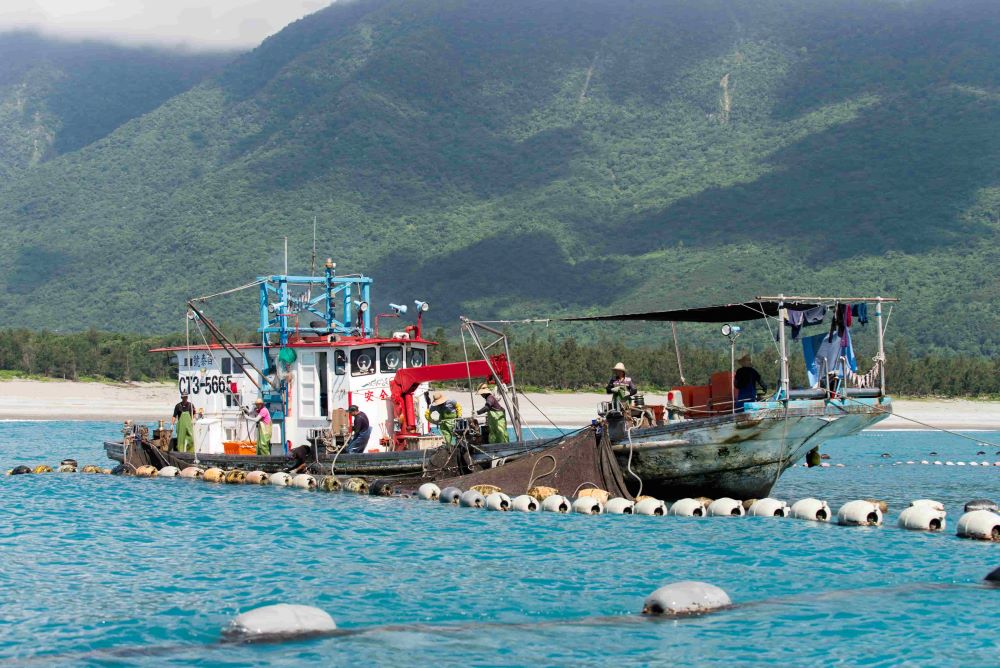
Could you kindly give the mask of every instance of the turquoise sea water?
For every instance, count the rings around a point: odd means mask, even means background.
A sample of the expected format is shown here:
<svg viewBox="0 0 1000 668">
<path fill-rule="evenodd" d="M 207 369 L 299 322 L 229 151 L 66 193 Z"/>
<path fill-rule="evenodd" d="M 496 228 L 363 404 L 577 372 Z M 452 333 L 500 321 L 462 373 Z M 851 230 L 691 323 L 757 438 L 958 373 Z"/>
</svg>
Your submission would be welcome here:
<svg viewBox="0 0 1000 668">
<path fill-rule="evenodd" d="M 0 660 L 41 664 L 140 665 L 356 664 L 375 665 L 746 665 L 995 666 L 1000 664 L 1000 589 L 982 586 L 982 577 L 1000 565 L 1000 545 L 959 539 L 953 533 L 965 500 L 1000 496 L 1000 467 L 892 465 L 905 460 L 1000 461 L 999 448 L 928 432 L 875 432 L 831 443 L 823 449 L 844 468 L 793 469 L 783 476 L 772 496 L 792 500 L 812 495 L 827 500 L 834 510 L 849 499 L 872 496 L 888 500 L 891 510 L 883 528 L 851 528 L 772 518 L 673 518 L 492 513 L 418 501 L 305 492 L 301 490 L 213 485 L 181 479 L 137 479 L 75 474 L 2 477 L 0 525 Z M 101 441 L 118 433 L 116 423 L 0 422 L 0 466 L 57 462 L 64 457 L 104 464 Z M 219 645 L 219 631 L 236 613 L 278 601 L 314 605 L 329 611 L 341 628 L 362 631 L 348 636 L 271 645 Z M 710 581 L 726 590 L 738 607 L 706 616 L 666 621 L 646 620 L 637 615 L 645 596 L 662 584 L 687 579 Z M 896 529 L 897 512 L 915 497 L 940 499 L 949 511 L 947 531 L 932 535 Z M 975 436 L 999 444 L 1000 433 Z"/>
</svg>

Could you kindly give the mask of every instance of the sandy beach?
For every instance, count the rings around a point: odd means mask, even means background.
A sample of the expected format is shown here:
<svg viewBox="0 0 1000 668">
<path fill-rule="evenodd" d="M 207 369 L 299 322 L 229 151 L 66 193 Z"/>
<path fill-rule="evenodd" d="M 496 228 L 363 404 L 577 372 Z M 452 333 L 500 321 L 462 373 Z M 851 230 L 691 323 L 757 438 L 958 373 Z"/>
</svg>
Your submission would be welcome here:
<svg viewBox="0 0 1000 668">
<path fill-rule="evenodd" d="M 136 419 L 146 421 L 169 417 L 177 398 L 175 385 L 167 383 L 110 384 L 87 382 L 20 380 L 0 381 L 0 420 L 113 420 Z M 894 401 L 895 415 L 878 424 L 875 429 L 925 429 L 927 425 L 945 429 L 1000 430 L 1000 402 L 953 399 L 907 399 Z M 607 398 L 600 393 L 528 393 L 521 401 L 521 408 L 527 424 L 543 426 L 578 427 L 588 424 L 595 415 L 597 406 Z M 469 398 L 467 393 L 451 392 L 451 396 L 468 408 Z"/>
</svg>

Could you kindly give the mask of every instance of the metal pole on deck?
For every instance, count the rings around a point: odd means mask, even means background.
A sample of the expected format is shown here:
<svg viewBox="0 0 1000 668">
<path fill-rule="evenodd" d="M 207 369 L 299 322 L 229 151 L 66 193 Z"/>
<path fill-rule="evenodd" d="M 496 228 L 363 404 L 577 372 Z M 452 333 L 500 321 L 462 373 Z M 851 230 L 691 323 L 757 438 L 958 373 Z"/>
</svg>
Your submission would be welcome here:
<svg viewBox="0 0 1000 668">
<path fill-rule="evenodd" d="M 787 309 L 785 308 L 783 295 L 779 295 L 778 324 L 779 337 L 781 376 L 781 399 L 787 401 L 789 396 L 789 378 L 788 361 L 786 340 L 785 323 L 787 316 Z"/>
<path fill-rule="evenodd" d="M 876 320 L 878 332 L 878 353 L 880 381 L 880 395 L 885 396 L 886 392 L 885 369 L 886 362 L 884 346 L 884 335 L 882 311 L 882 299 L 880 296 L 876 304 Z"/>
</svg>

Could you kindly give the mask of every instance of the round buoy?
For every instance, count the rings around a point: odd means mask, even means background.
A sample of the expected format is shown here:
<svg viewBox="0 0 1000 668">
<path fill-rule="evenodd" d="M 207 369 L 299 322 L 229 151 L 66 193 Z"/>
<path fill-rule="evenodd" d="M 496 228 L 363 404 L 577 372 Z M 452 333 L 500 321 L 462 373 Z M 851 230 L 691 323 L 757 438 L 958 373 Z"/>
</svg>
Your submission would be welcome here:
<svg viewBox="0 0 1000 668">
<path fill-rule="evenodd" d="M 172 466 L 165 466 L 159 470 L 159 477 L 176 477 L 180 474 L 180 470 L 176 467 Z"/>
<path fill-rule="evenodd" d="M 204 480 L 208 482 L 217 483 L 223 482 L 225 478 L 225 472 L 221 469 L 216 467 L 212 467 L 205 470 L 203 477 Z"/>
<path fill-rule="evenodd" d="M 699 500 L 690 498 L 683 498 L 673 503 L 670 507 L 669 514 L 673 516 L 686 517 L 701 517 L 705 515 L 705 508 Z"/>
<path fill-rule="evenodd" d="M 155 466 L 149 465 L 145 465 L 137 468 L 134 474 L 139 477 L 157 477 L 158 471 Z"/>
<path fill-rule="evenodd" d="M 440 502 L 453 505 L 458 505 L 462 495 L 462 491 L 456 487 L 447 487 L 442 490 L 438 498 Z"/>
<path fill-rule="evenodd" d="M 371 484 L 369 490 L 369 495 L 374 496 L 393 496 L 395 493 L 395 489 L 394 482 L 390 480 L 380 479 L 376 479 Z"/>
<path fill-rule="evenodd" d="M 573 513 L 592 515 L 602 514 L 603 510 L 603 506 L 598 498 L 587 496 L 579 497 L 572 502 L 572 509 Z"/>
<path fill-rule="evenodd" d="M 266 485 L 270 484 L 270 477 L 266 472 L 258 470 L 248 472 L 244 480 L 244 484 L 259 485 Z"/>
<path fill-rule="evenodd" d="M 875 504 L 870 501 L 864 500 L 855 500 L 847 503 L 842 506 L 838 512 L 837 518 L 838 524 L 848 526 L 877 526 L 881 525 L 883 517 L 881 509 Z"/>
<path fill-rule="evenodd" d="M 940 531 L 944 529 L 946 524 L 945 518 L 946 514 L 943 510 L 939 510 L 927 505 L 912 505 L 903 510 L 900 514 L 898 520 L 898 526 L 902 528 L 910 530 L 929 531 Z"/>
<path fill-rule="evenodd" d="M 615 498 L 609 499 L 605 507 L 605 514 L 634 514 L 634 502 L 619 496 Z"/>
<path fill-rule="evenodd" d="M 692 581 L 683 581 L 663 586 L 656 590 L 645 599 L 642 611 L 642 615 L 655 616 L 697 614 L 728 607 L 732 605 L 731 600 L 724 590 L 708 583 Z"/>
<path fill-rule="evenodd" d="M 303 605 L 278 604 L 258 608 L 241 614 L 234 618 L 223 631 L 223 635 L 228 638 L 245 642 L 277 640 L 312 636 L 330 633 L 336 630 L 336 624 L 329 614 L 317 608 Z"/>
<path fill-rule="evenodd" d="M 329 475 L 327 476 L 323 476 L 319 481 L 318 488 L 320 491 L 331 492 L 336 492 L 341 490 L 342 486 L 340 481 L 334 475 Z"/>
<path fill-rule="evenodd" d="M 666 504 L 661 500 L 650 497 L 646 497 L 636 502 L 632 509 L 634 515 L 653 516 L 666 516 L 668 511 Z"/>
<path fill-rule="evenodd" d="M 541 505 L 541 510 L 547 512 L 568 513 L 571 508 L 571 504 L 567 498 L 561 495 L 554 494 L 545 498 Z"/>
<path fill-rule="evenodd" d="M 964 512 L 970 512 L 980 510 L 984 510 L 993 512 L 997 512 L 998 508 L 996 503 L 987 499 L 974 499 L 974 500 L 967 502 L 964 507 Z"/>
<path fill-rule="evenodd" d="M 230 484 L 244 484 L 246 476 L 246 472 L 239 469 L 226 470 L 225 483 Z"/>
<path fill-rule="evenodd" d="M 750 506 L 748 514 L 751 516 L 770 517 L 779 517 L 783 518 L 788 516 L 790 512 L 788 504 L 783 501 L 771 498 L 765 498 L 757 501 Z"/>
<path fill-rule="evenodd" d="M 49 473 L 53 472 L 52 467 L 44 464 L 41 464 L 36 466 L 32 469 L 32 473 L 35 474 Z"/>
<path fill-rule="evenodd" d="M 31 474 L 33 470 L 29 467 L 24 465 L 19 465 L 8 471 L 7 475 L 18 475 Z"/>
<path fill-rule="evenodd" d="M 56 472 L 63 473 L 77 473 L 77 467 L 72 465 L 65 464 L 61 464 L 56 470 Z"/>
<path fill-rule="evenodd" d="M 495 492 L 486 496 L 486 509 L 492 511 L 498 511 L 505 512 L 511 510 L 511 499 L 508 495 L 501 492 Z"/>
<path fill-rule="evenodd" d="M 269 480 L 271 485 L 280 486 L 288 486 L 291 484 L 292 478 L 287 472 L 280 471 L 270 475 Z"/>
<path fill-rule="evenodd" d="M 806 498 L 798 501 L 793 504 L 790 509 L 791 517 L 803 520 L 825 522 L 830 521 L 832 515 L 831 510 L 826 502 L 813 498 Z"/>
<path fill-rule="evenodd" d="M 364 495 L 368 494 L 369 490 L 369 484 L 364 478 L 352 477 L 345 481 L 342 486 L 343 490 L 349 492 Z"/>
<path fill-rule="evenodd" d="M 81 470 L 82 473 L 91 474 L 99 474 L 103 471 L 100 466 L 90 464 L 84 466 Z"/>
<path fill-rule="evenodd" d="M 1000 541 L 1000 515 L 988 510 L 973 510 L 962 515 L 958 522 L 957 529 L 957 535 L 964 538 L 994 541 Z"/>
<path fill-rule="evenodd" d="M 459 504 L 461 507 L 482 508 L 485 506 L 485 497 L 479 492 L 471 489 L 464 492 L 459 499 Z"/>
<path fill-rule="evenodd" d="M 943 512 L 945 509 L 943 503 L 930 499 L 919 499 L 910 502 L 910 507 L 926 507 Z"/>
<path fill-rule="evenodd" d="M 741 502 L 727 497 L 714 500 L 707 508 L 707 512 L 708 516 L 717 517 L 742 516 L 746 514 Z"/>
<path fill-rule="evenodd" d="M 180 473 L 180 477 L 185 478 L 200 478 L 204 476 L 204 471 L 200 468 L 192 466 L 183 468 Z"/>
<path fill-rule="evenodd" d="M 421 485 L 417 491 L 418 498 L 425 500 L 438 500 L 442 490 L 434 483 L 429 482 Z"/>
<path fill-rule="evenodd" d="M 532 496 L 525 494 L 514 497 L 511 501 L 511 510 L 519 512 L 535 512 L 539 510 L 539 506 L 537 500 Z"/>
<path fill-rule="evenodd" d="M 315 477 L 309 474 L 303 474 L 305 473 L 296 475 L 292 478 L 291 485 L 296 488 L 310 490 L 316 490 L 317 484 Z"/>
</svg>

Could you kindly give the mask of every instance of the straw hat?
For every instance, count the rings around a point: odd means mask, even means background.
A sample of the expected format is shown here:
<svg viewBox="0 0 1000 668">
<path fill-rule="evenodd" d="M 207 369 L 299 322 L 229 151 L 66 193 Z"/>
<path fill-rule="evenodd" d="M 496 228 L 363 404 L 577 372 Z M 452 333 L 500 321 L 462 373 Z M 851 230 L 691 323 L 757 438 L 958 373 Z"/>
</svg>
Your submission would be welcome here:
<svg viewBox="0 0 1000 668">
<path fill-rule="evenodd" d="M 261 398 L 257 398 L 254 403 L 257 405 L 263 405 L 264 403 L 263 399 Z"/>
<path fill-rule="evenodd" d="M 477 392 L 479 395 L 484 396 L 491 394 L 492 390 L 488 384 L 484 383 L 478 388 Z"/>
<path fill-rule="evenodd" d="M 614 371 L 619 371 L 626 372 L 626 368 L 622 362 L 618 362 L 613 368 Z"/>
<path fill-rule="evenodd" d="M 750 354 L 745 354 L 736 361 L 741 365 L 746 366 L 752 364 L 752 358 Z"/>
<path fill-rule="evenodd" d="M 431 405 L 433 406 L 445 403 L 447 399 L 443 392 L 437 391 L 432 394 L 432 398 Z"/>
</svg>

